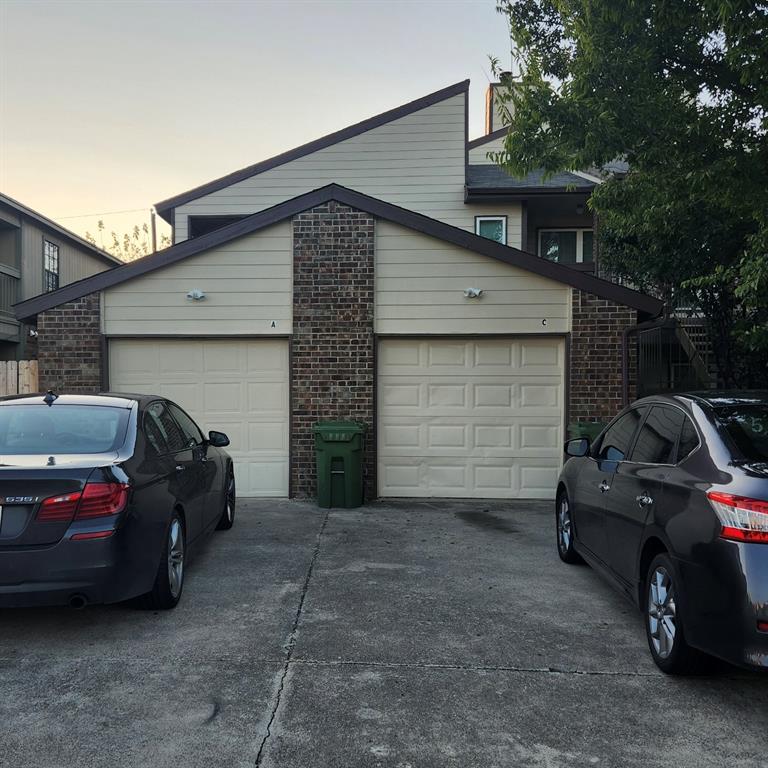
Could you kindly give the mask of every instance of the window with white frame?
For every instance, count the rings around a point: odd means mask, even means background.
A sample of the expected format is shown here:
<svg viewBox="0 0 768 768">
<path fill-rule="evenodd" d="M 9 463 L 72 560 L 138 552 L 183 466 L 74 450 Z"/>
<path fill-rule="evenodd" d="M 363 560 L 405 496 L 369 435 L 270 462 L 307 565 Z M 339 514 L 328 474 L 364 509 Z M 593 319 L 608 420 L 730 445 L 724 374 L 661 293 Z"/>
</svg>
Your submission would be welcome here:
<svg viewBox="0 0 768 768">
<path fill-rule="evenodd" d="M 59 285 L 59 246 L 47 240 L 43 240 L 44 271 L 44 291 L 47 292 L 58 289 Z"/>
<path fill-rule="evenodd" d="M 539 255 L 550 260 L 563 264 L 593 263 L 593 229 L 572 229 L 543 229 L 539 231 Z"/>
<path fill-rule="evenodd" d="M 475 233 L 479 235 L 506 245 L 507 241 L 507 235 L 506 231 L 507 225 L 507 216 L 475 216 Z"/>
</svg>

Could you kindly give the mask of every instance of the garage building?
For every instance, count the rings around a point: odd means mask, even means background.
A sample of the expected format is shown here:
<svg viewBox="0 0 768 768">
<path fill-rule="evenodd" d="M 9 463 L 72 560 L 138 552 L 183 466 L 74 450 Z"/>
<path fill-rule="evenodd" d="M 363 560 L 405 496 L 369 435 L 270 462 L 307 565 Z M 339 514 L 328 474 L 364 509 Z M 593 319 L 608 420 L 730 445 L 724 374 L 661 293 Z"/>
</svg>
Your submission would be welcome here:
<svg viewBox="0 0 768 768">
<path fill-rule="evenodd" d="M 241 496 L 313 496 L 315 488 L 312 425 L 323 419 L 355 419 L 366 424 L 366 496 L 552 498 L 568 422 L 587 416 L 597 398 L 618 409 L 633 362 L 623 354 L 622 331 L 661 310 L 659 302 L 645 295 L 333 183 L 251 215 L 147 257 L 17 304 L 17 317 L 37 327 L 41 387 L 73 392 L 117 391 L 157 393 L 179 402 L 205 429 L 219 429 L 230 434 Z"/>
</svg>

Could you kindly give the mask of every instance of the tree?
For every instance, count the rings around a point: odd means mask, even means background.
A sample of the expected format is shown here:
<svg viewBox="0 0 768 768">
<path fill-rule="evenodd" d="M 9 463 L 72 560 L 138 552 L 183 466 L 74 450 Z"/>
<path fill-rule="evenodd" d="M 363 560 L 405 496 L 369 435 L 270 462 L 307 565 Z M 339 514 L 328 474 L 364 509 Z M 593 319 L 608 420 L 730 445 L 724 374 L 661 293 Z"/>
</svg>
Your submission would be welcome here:
<svg viewBox="0 0 768 768">
<path fill-rule="evenodd" d="M 628 162 L 628 173 L 609 175 L 591 196 L 590 205 L 597 215 L 600 261 L 612 274 L 672 303 L 698 307 L 708 324 L 721 385 L 765 385 L 768 343 L 768 4 L 741 0 L 636 0 L 618 3 L 613 0 L 500 0 L 498 8 L 507 18 L 521 66 L 520 76 L 503 78 L 501 117 L 509 124 L 509 132 L 497 161 L 517 176 L 541 167 L 547 171 L 605 169 L 618 159 Z"/>
<path fill-rule="evenodd" d="M 105 250 L 123 261 L 132 261 L 143 257 L 152 253 L 152 247 L 150 231 L 148 224 L 144 223 L 140 225 L 134 225 L 130 231 L 119 236 L 115 231 L 110 232 L 112 240 L 111 244 L 103 246 Z M 171 246 L 171 240 L 167 235 L 161 234 L 159 241 L 159 249 Z M 90 232 L 86 232 L 85 239 L 95 245 L 97 244 L 96 239 Z M 98 232 L 103 234 L 105 230 L 104 220 L 98 220 Z"/>
</svg>

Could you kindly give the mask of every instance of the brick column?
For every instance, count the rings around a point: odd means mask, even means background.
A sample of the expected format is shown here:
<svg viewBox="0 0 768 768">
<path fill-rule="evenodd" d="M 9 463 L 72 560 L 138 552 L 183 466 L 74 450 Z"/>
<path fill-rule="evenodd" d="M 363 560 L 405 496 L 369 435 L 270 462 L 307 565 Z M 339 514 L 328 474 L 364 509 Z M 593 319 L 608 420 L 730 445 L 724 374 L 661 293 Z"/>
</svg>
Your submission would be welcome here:
<svg viewBox="0 0 768 768">
<path fill-rule="evenodd" d="M 100 323 L 100 294 L 94 293 L 42 313 L 37 318 L 37 351 L 39 366 L 39 387 L 42 392 L 51 389 L 61 393 L 93 394 L 101 390 L 102 358 Z"/>
<path fill-rule="evenodd" d="M 292 494 L 297 497 L 313 497 L 316 493 L 316 481 L 313 426 L 319 420 L 355 420 L 366 424 L 364 481 L 366 498 L 375 497 L 374 384 L 374 218 L 368 214 L 332 201 L 293 217 L 293 298 L 291 480 Z"/>
<path fill-rule="evenodd" d="M 570 400 L 568 423 L 580 421 L 610 421 L 622 407 L 622 335 L 625 328 L 637 324 L 636 310 L 593 295 L 573 289 L 572 326 L 570 357 Z M 635 398 L 636 358 L 634 351 L 634 342 L 630 338 L 629 373 L 629 401 Z"/>
</svg>

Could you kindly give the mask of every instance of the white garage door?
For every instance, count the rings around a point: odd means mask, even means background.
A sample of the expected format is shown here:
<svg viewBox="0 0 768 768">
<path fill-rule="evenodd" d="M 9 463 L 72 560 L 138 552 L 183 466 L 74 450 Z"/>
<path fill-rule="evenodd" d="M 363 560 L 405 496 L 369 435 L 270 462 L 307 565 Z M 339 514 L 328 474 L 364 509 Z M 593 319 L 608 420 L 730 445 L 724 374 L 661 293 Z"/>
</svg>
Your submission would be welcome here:
<svg viewBox="0 0 768 768">
<path fill-rule="evenodd" d="M 442 340 L 382 340 L 379 350 L 378 407 L 378 470 L 379 494 L 385 496 L 520 498 L 553 498 L 562 454 L 564 401 L 564 341 L 560 339 L 502 339 L 472 340 L 457 338 Z"/>
<path fill-rule="evenodd" d="M 229 451 L 235 463 L 237 487 L 239 496 L 288 496 L 288 345 L 286 340 L 141 340 L 112 339 L 109 343 L 110 371 L 110 389 L 114 391 L 157 394 L 176 402 L 190 414 L 206 433 L 211 429 L 226 432 L 231 440 Z"/>
</svg>

